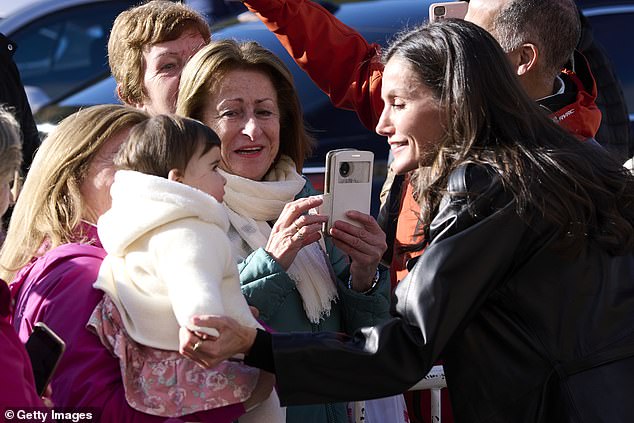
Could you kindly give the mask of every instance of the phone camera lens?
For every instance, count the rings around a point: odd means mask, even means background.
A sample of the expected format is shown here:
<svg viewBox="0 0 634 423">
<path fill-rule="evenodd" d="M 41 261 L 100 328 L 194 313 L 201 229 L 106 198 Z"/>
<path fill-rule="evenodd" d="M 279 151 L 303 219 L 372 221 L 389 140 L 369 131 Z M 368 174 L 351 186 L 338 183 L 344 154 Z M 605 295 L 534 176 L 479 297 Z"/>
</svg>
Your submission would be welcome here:
<svg viewBox="0 0 634 423">
<path fill-rule="evenodd" d="M 435 8 L 434 9 L 434 15 L 438 17 L 444 16 L 446 12 L 446 10 L 444 6 L 439 6 Z"/>
<path fill-rule="evenodd" d="M 340 175 L 345 178 L 346 177 L 350 174 L 351 165 L 347 162 L 342 162 L 344 163 L 341 163 L 339 170 Z"/>
</svg>

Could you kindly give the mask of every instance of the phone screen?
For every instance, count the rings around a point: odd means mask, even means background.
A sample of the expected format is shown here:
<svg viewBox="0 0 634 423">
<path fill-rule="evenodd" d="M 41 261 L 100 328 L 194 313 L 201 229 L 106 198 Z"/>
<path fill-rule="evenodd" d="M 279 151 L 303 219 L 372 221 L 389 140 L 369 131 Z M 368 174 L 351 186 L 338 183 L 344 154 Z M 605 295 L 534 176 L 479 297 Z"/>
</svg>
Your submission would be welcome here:
<svg viewBox="0 0 634 423">
<path fill-rule="evenodd" d="M 26 343 L 25 347 L 30 358 L 35 380 L 37 392 L 41 397 L 45 390 L 65 349 L 65 343 L 49 328 L 41 322 L 34 324 L 34 329 Z"/>
</svg>

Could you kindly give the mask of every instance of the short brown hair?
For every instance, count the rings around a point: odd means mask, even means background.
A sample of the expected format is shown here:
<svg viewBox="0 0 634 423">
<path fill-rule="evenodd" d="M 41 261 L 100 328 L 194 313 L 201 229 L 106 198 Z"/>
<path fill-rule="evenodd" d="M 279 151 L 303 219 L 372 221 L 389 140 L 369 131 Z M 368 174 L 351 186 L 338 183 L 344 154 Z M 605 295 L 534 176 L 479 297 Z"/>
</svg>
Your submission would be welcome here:
<svg viewBox="0 0 634 423">
<path fill-rule="evenodd" d="M 130 132 L 128 140 L 113 160 L 118 169 L 132 170 L 151 175 L 167 178 L 169 171 L 175 168 L 184 171 L 189 162 L 202 146 L 201 156 L 214 147 L 220 147 L 220 139 L 214 131 L 197 120 L 173 115 L 158 115 L 135 125 Z"/>
<path fill-rule="evenodd" d="M 541 49 L 543 59 L 540 63 L 545 74 L 554 79 L 559 73 L 572 56 L 581 34 L 581 27 L 579 13 L 573 0 L 511 0 L 502 7 L 494 20 L 494 24 L 492 33 L 505 52 L 509 52 L 528 42 L 535 44 Z"/>
<path fill-rule="evenodd" d="M 143 60 L 143 49 L 146 45 L 150 45 L 177 39 L 185 30 L 193 29 L 199 32 L 206 43 L 210 40 L 211 35 L 209 27 L 204 18 L 196 11 L 180 3 L 166 0 L 152 0 L 145 4 L 133 7 L 119 14 L 114 22 L 108 42 L 108 59 L 112 74 L 119 88 L 119 93 L 123 101 L 129 104 L 142 103 L 145 97 L 143 89 L 143 75 L 145 67 Z"/>
<path fill-rule="evenodd" d="M 311 153 L 314 140 L 305 129 L 301 107 L 291 72 L 275 54 L 255 42 L 239 42 L 232 40 L 214 40 L 194 55 L 186 65 L 181 76 L 177 106 L 177 114 L 203 120 L 202 111 L 211 94 L 217 91 L 218 87 L 229 72 L 238 69 L 244 69 L 262 72 L 269 77 L 276 91 L 280 110 L 280 153 L 288 156 L 295 162 L 298 172 L 301 172 L 305 158 Z"/>
</svg>

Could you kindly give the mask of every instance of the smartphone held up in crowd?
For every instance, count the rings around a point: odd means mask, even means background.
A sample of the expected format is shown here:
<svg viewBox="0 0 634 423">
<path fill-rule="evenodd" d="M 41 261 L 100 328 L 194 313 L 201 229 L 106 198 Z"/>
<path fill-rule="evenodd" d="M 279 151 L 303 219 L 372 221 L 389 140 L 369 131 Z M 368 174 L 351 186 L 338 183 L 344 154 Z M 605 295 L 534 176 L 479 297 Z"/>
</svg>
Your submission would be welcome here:
<svg viewBox="0 0 634 423">
<path fill-rule="evenodd" d="M 30 358 L 35 380 L 37 393 L 41 396 L 43 395 L 47 386 L 57 367 L 65 349 L 65 342 L 43 322 L 36 322 L 33 328 L 33 331 L 26 342 L 25 347 Z"/>
<path fill-rule="evenodd" d="M 464 19 L 467 13 L 468 6 L 468 2 L 464 1 L 457 1 L 453 2 L 446 2 L 432 3 L 429 8 L 429 21 L 432 22 L 443 19 L 447 18 L 451 18 Z"/>
<path fill-rule="evenodd" d="M 328 216 L 329 220 L 324 226 L 324 233 L 328 234 L 331 227 L 338 220 L 346 221 L 352 224 L 358 224 L 345 216 L 348 210 L 355 210 L 366 214 L 370 214 L 374 154 L 370 151 L 366 151 L 351 149 L 339 149 L 327 152 L 324 191 L 324 201 L 319 212 Z"/>
</svg>

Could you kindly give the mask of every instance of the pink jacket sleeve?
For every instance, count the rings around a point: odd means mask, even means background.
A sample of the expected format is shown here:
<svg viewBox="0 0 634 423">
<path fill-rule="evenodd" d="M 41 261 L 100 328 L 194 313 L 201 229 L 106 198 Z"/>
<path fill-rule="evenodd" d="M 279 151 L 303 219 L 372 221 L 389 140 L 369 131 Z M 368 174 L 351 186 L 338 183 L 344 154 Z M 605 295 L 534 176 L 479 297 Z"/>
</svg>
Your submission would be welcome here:
<svg viewBox="0 0 634 423">
<path fill-rule="evenodd" d="M 354 110 L 366 127 L 373 130 L 378 122 L 383 106 L 380 94 L 383 66 L 380 60 L 380 47 L 375 44 L 370 44 L 356 31 L 345 25 L 322 7 L 308 0 L 245 0 L 245 5 L 260 18 L 269 30 L 273 32 L 297 63 L 330 98 L 335 106 Z"/>
</svg>

